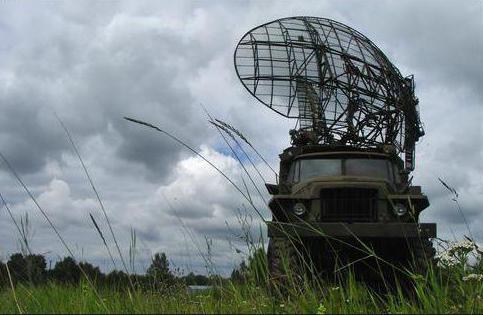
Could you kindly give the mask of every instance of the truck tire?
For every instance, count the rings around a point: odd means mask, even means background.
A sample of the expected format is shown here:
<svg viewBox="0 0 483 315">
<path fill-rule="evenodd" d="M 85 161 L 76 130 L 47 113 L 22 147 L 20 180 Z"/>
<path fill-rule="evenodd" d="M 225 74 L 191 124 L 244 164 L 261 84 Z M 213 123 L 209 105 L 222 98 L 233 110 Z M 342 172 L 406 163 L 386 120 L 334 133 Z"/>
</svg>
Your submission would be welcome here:
<svg viewBox="0 0 483 315">
<path fill-rule="evenodd" d="M 412 242 L 413 255 L 414 263 L 414 267 L 413 271 L 418 274 L 422 275 L 426 275 L 429 269 L 435 266 L 435 257 L 436 251 L 431 241 L 425 237 L 421 239 L 414 239 Z"/>
<path fill-rule="evenodd" d="M 284 238 L 270 238 L 268 243 L 267 256 L 270 280 L 272 284 L 278 285 L 283 284 L 281 285 L 287 284 L 291 277 L 297 274 L 298 265 L 297 252 L 293 245 L 290 241 Z"/>
</svg>

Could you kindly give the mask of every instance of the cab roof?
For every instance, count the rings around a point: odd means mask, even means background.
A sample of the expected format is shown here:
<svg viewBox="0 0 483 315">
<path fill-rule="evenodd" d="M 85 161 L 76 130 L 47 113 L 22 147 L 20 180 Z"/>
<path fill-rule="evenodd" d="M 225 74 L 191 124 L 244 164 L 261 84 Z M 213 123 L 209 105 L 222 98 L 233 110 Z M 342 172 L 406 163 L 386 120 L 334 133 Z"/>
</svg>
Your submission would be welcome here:
<svg viewBox="0 0 483 315">
<path fill-rule="evenodd" d="M 280 156 L 281 160 L 292 160 L 306 157 L 329 156 L 341 156 L 339 157 L 349 156 L 370 157 L 391 159 L 395 161 L 402 162 L 402 160 L 397 156 L 396 152 L 391 150 L 389 146 L 377 148 L 365 148 L 346 146 L 324 145 L 306 145 L 297 147 L 295 146 L 286 148 Z"/>
</svg>

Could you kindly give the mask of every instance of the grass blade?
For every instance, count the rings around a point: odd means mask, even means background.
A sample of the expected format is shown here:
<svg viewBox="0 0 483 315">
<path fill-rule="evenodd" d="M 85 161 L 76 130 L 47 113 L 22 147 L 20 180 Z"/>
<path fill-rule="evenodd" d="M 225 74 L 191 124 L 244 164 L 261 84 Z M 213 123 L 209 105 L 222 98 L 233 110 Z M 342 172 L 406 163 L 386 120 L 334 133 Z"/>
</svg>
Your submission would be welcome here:
<svg viewBox="0 0 483 315">
<path fill-rule="evenodd" d="M 125 271 L 129 275 L 129 271 L 126 264 L 122 254 L 110 221 L 102 201 L 98 192 L 88 171 L 86 166 L 72 137 L 69 131 L 60 118 L 56 114 L 56 117 L 65 132 L 72 147 L 81 164 L 82 167 L 91 187 L 94 192 L 103 214 L 108 226 L 116 248 L 122 264 Z M 129 277 L 129 280 L 133 289 L 134 289 L 131 279 L 131 277 Z"/>
</svg>

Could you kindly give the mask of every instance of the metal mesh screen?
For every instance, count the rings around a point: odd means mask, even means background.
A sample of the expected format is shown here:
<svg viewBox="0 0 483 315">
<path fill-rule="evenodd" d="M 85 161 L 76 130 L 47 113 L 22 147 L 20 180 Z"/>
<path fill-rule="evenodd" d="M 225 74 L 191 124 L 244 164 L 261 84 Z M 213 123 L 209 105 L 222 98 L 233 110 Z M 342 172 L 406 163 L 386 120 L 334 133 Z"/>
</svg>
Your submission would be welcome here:
<svg viewBox="0 0 483 315">
<path fill-rule="evenodd" d="M 415 142 L 419 136 L 416 132 L 408 132 L 408 123 L 420 131 L 419 118 L 415 107 L 417 101 L 413 93 L 412 79 L 405 79 L 380 50 L 365 36 L 345 25 L 328 19 L 312 17 L 291 17 L 277 20 L 257 27 L 245 34 L 238 44 L 234 57 L 235 67 L 240 80 L 250 93 L 265 105 L 280 114 L 289 118 L 296 118 L 300 129 L 315 130 L 320 137 L 320 143 L 335 142 L 342 144 L 369 147 L 380 144 L 394 144 L 400 153 L 412 145 L 406 145 L 404 141 Z M 408 115 L 408 111 L 414 111 L 413 115 Z"/>
</svg>

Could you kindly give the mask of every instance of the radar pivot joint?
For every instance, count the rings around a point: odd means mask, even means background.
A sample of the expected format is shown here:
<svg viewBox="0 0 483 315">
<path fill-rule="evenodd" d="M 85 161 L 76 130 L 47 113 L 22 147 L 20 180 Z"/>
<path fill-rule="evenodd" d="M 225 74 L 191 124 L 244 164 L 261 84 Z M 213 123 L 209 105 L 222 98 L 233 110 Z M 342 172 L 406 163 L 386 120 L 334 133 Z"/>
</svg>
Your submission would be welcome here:
<svg viewBox="0 0 483 315">
<path fill-rule="evenodd" d="M 325 117 L 320 105 L 319 97 L 314 89 L 313 84 L 303 77 L 299 77 L 295 80 L 296 86 L 296 92 L 298 104 L 298 111 L 299 115 L 298 120 L 299 130 L 294 129 L 290 130 L 291 142 L 293 146 L 299 146 L 331 142 L 332 140 L 328 132 Z"/>
</svg>

